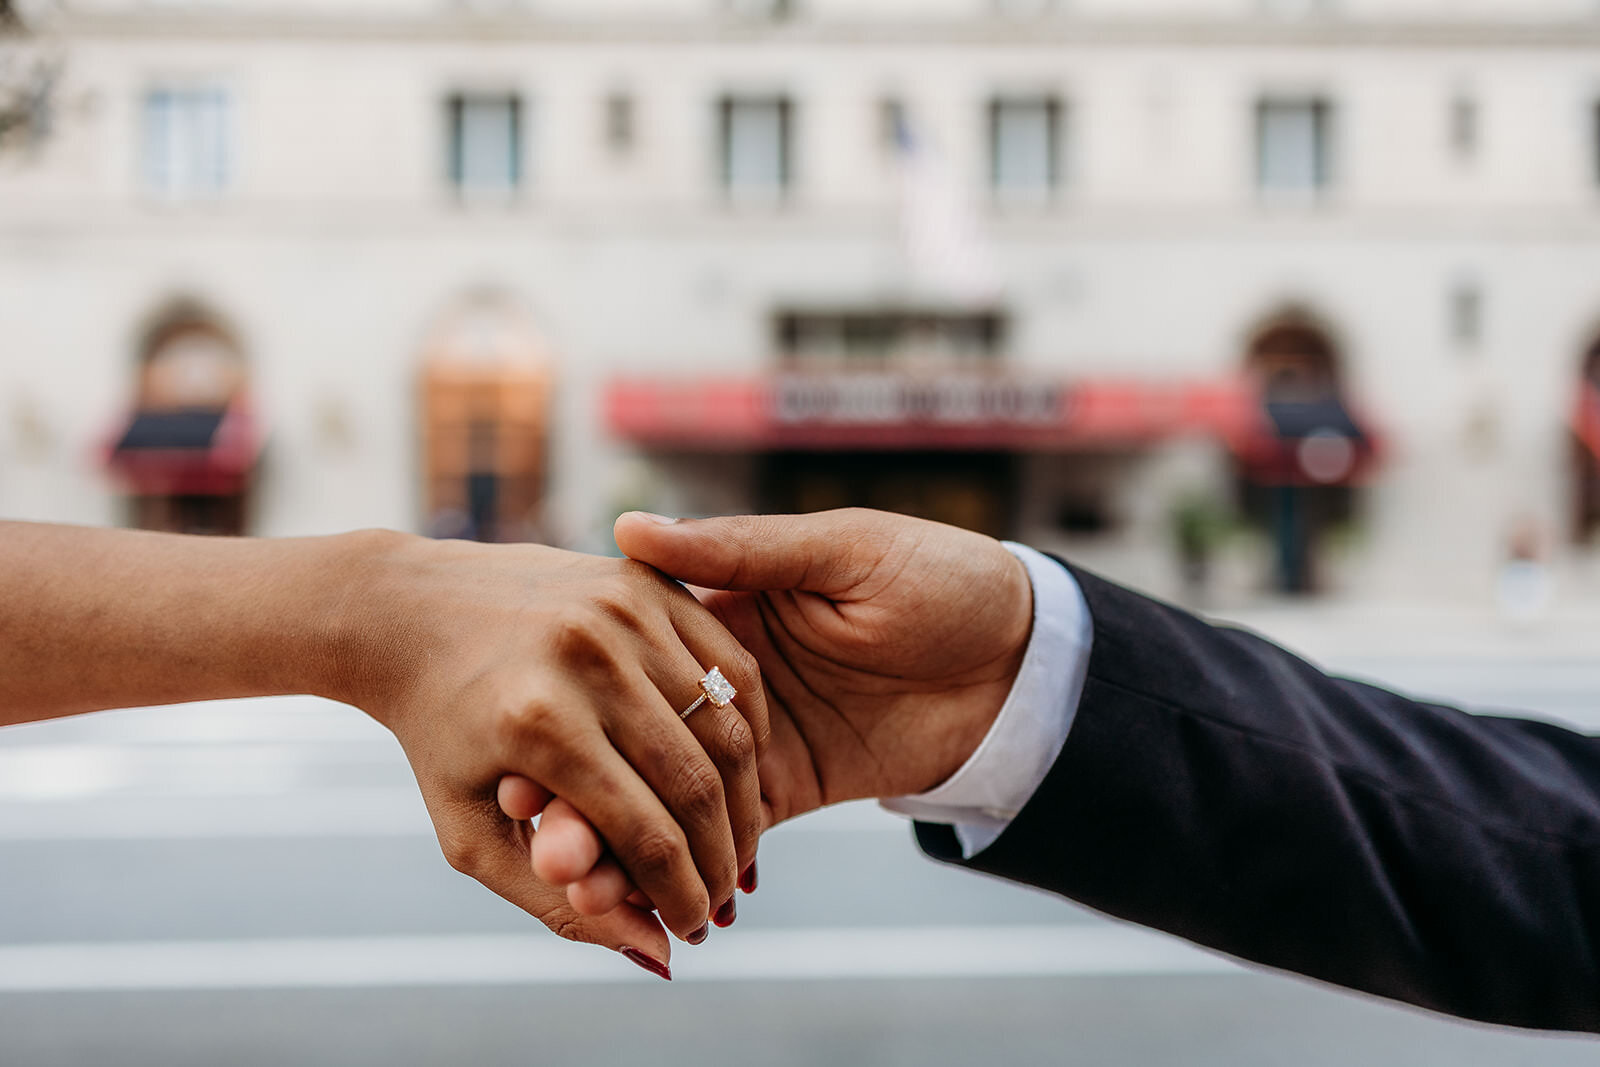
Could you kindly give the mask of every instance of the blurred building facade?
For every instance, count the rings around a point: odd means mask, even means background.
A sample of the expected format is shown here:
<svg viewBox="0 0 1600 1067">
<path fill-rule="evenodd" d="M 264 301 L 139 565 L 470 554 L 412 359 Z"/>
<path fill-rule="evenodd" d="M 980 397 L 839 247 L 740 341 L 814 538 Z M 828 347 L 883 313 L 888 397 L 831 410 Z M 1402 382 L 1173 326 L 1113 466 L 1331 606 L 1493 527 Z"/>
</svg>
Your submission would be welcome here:
<svg viewBox="0 0 1600 1067">
<path fill-rule="evenodd" d="M 1058 549 L 1145 586 L 1170 591 L 1209 544 L 1197 507 L 1220 500 L 1255 531 L 1248 551 L 1221 554 L 1222 585 L 1451 598 L 1484 596 L 1507 553 L 1548 552 L 1576 574 L 1600 517 L 1600 200 L 1600 11 L 1588 0 L 377 0 L 42 0 L 7 5 L 0 111 L 0 513 L 14 517 L 282 535 L 372 525 L 605 549 L 610 518 L 628 506 L 687 513 L 867 504 L 922 513 Z"/>
</svg>

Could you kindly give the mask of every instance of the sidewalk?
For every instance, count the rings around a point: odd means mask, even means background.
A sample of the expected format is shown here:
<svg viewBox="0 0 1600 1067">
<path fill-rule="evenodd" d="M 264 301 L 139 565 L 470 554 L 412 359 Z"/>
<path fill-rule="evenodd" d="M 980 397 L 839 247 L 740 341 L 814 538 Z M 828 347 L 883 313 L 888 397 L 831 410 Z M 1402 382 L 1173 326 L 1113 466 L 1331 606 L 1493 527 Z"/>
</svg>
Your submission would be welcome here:
<svg viewBox="0 0 1600 1067">
<path fill-rule="evenodd" d="M 1509 621 L 1488 606 L 1372 601 L 1325 600 L 1310 602 L 1283 601 L 1223 610 L 1207 617 L 1253 630 L 1314 660 L 1333 661 L 1401 658 L 1478 659 L 1504 661 L 1589 660 L 1600 666 L 1600 605 L 1556 605 L 1529 623 Z"/>
</svg>

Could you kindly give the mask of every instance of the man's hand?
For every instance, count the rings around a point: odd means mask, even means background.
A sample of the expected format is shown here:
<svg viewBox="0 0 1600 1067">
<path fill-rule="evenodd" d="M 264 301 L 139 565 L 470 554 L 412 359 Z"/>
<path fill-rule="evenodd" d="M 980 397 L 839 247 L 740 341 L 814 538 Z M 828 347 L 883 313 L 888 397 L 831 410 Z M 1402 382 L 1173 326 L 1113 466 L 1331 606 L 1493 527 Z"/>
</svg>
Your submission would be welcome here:
<svg viewBox="0 0 1600 1067">
<path fill-rule="evenodd" d="M 857 798 L 898 796 L 926 791 L 949 777 L 969 757 L 991 726 L 1017 675 L 1031 631 L 1032 589 L 1024 566 L 996 540 L 956 528 L 886 513 L 847 510 L 817 514 L 672 521 L 637 513 L 623 515 L 616 524 L 616 542 L 630 557 L 699 588 L 696 594 L 758 661 L 771 713 L 772 741 L 760 762 L 763 803 L 768 826 L 821 806 Z M 544 868 L 571 876 L 571 898 L 593 913 L 622 900 L 632 888 L 605 862 L 584 877 L 582 862 L 597 853 L 574 810 L 564 808 L 545 816 L 550 839 L 533 843 L 534 862 L 560 850 L 563 859 Z"/>
<path fill-rule="evenodd" d="M 732 897 L 739 874 L 752 864 L 763 819 L 755 768 L 768 734 L 762 688 L 753 660 L 692 596 L 645 565 L 530 546 L 488 546 L 377 534 L 347 561 L 357 571 L 347 614 L 344 699 L 364 708 L 395 732 L 411 762 L 448 861 L 569 938 L 631 949 L 665 968 L 670 948 L 661 923 L 691 943 L 702 938 L 708 917 Z M 578 807 L 602 835 L 629 878 L 657 905 L 661 922 L 645 908 L 626 906 L 599 918 L 582 916 L 529 867 L 529 820 L 554 794 Z M 698 679 L 716 664 L 741 691 L 737 707 L 704 706 L 684 722 L 677 715 L 698 693 Z"/>
</svg>

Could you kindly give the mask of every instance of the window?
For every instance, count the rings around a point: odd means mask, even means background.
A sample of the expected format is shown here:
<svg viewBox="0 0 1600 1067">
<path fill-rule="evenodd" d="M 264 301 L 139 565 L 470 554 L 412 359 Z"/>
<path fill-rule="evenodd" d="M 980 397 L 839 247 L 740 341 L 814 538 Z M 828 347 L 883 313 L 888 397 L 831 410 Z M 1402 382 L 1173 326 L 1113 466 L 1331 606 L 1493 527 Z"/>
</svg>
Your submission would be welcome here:
<svg viewBox="0 0 1600 1067">
<path fill-rule="evenodd" d="M 1049 194 L 1058 184 L 1060 177 L 1060 102 L 1052 97 L 997 99 L 990 104 L 991 184 L 998 195 L 1017 196 Z"/>
<path fill-rule="evenodd" d="M 1259 188 L 1269 192 L 1319 192 L 1331 185 L 1331 106 L 1322 99 L 1303 100 L 1265 100 L 1258 107 L 1257 123 Z"/>
<path fill-rule="evenodd" d="M 783 21 L 795 15 L 796 0 L 722 0 L 722 5 L 725 11 L 734 17 L 753 20 Z"/>
<path fill-rule="evenodd" d="M 428 338 L 422 372 L 422 451 L 427 531 L 434 536 L 491 541 L 535 541 L 541 536 L 546 479 L 551 382 L 544 344 L 521 309 L 501 296 L 484 292 L 465 299 Z"/>
<path fill-rule="evenodd" d="M 1594 181 L 1600 185 L 1600 102 L 1596 102 L 1591 109 L 1591 133 L 1592 137 L 1591 148 L 1594 170 Z"/>
<path fill-rule="evenodd" d="M 153 193 L 169 199 L 213 198 L 224 191 L 230 179 L 230 110 L 227 92 L 217 87 L 162 88 L 151 89 L 145 96 L 143 116 L 143 168 L 146 187 Z"/>
<path fill-rule="evenodd" d="M 0 0 L 0 154 L 13 147 L 25 150 L 39 149 L 52 133 L 64 60 L 59 56 L 40 51 L 6 53 L 3 43 L 7 35 L 24 32 L 14 15 L 8 17 L 6 5 Z"/>
<path fill-rule="evenodd" d="M 141 341 L 132 415 L 116 439 L 107 462 L 127 488 L 128 520 L 141 528 L 177 532 L 239 535 L 245 531 L 255 472 L 255 448 L 259 442 L 247 398 L 250 377 L 239 344 L 229 331 L 199 308 L 179 304 L 160 318 Z"/>
<path fill-rule="evenodd" d="M 1449 117 L 1449 139 L 1451 150 L 1458 162 L 1469 162 L 1476 156 L 1479 142 L 1479 109 L 1476 99 L 1467 95 L 1459 95 L 1451 101 Z"/>
<path fill-rule="evenodd" d="M 792 105 L 787 97 L 730 98 L 720 102 L 722 180 L 725 189 L 733 195 L 780 196 L 792 181 Z"/>
<path fill-rule="evenodd" d="M 1452 339 L 1461 349 L 1470 350 L 1476 347 L 1482 335 L 1483 297 L 1481 288 L 1473 282 L 1462 282 L 1455 285 L 1450 292 L 1450 326 Z"/>
<path fill-rule="evenodd" d="M 625 154 L 632 148 L 635 137 L 635 124 L 634 101 L 632 97 L 623 93 L 614 93 L 606 98 L 604 108 L 604 120 L 605 140 L 612 152 L 619 155 Z"/>
<path fill-rule="evenodd" d="M 522 115 L 521 99 L 515 95 L 482 95 L 456 94 L 447 101 L 449 171 L 451 183 L 460 194 L 508 194 L 515 191 L 521 183 Z"/>
<path fill-rule="evenodd" d="M 1334 0 L 1259 0 L 1258 5 L 1262 13 L 1270 17 L 1288 19 L 1313 17 L 1332 13 L 1336 5 Z"/>
<path fill-rule="evenodd" d="M 1006 341 L 1008 323 L 1003 313 L 995 310 L 972 311 L 890 306 L 881 308 L 784 310 L 773 318 L 777 348 L 788 363 L 830 363 L 875 367 L 989 362 L 999 358 Z"/>
<path fill-rule="evenodd" d="M 1057 7 L 1057 0 L 991 0 L 991 8 L 996 15 L 1004 18 L 1023 19 L 1040 17 L 1054 13 Z"/>
<path fill-rule="evenodd" d="M 896 153 L 910 134 L 908 112 L 904 101 L 897 97 L 887 97 L 880 100 L 878 106 L 878 138 L 880 146 L 887 152 Z"/>
<path fill-rule="evenodd" d="M 1584 361 L 1582 376 L 1578 384 L 1578 402 L 1577 439 L 1574 445 L 1576 463 L 1572 467 L 1575 478 L 1575 536 L 1579 543 L 1596 547 L 1596 538 L 1600 533 L 1600 340 L 1590 347 Z"/>
</svg>

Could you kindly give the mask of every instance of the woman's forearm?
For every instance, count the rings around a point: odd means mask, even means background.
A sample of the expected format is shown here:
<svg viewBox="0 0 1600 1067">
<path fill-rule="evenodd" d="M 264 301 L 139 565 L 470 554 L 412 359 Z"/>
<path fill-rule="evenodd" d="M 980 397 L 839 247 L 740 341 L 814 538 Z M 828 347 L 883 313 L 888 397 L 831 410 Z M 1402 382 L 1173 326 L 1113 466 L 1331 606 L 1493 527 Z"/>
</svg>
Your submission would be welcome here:
<svg viewBox="0 0 1600 1067">
<path fill-rule="evenodd" d="M 354 541 L 399 536 L 374 533 L 282 540 L 228 539 L 108 529 L 0 522 L 0 725 L 116 707 L 298 692 L 343 697 L 340 667 L 348 640 L 343 622 L 360 558 Z"/>
<path fill-rule="evenodd" d="M 762 822 L 756 751 L 767 722 L 759 674 L 732 637 L 686 590 L 643 565 L 529 545 L 478 545 L 375 530 L 309 539 L 241 540 L 0 522 L 0 725 L 106 708 L 304 692 L 352 703 L 392 730 L 407 754 L 449 860 L 566 935 L 645 956 L 661 974 L 670 951 L 665 928 L 696 944 L 713 909 L 724 908 L 753 857 Z M 527 831 L 495 805 L 498 782 L 517 775 L 568 802 L 597 829 L 632 883 L 647 894 L 657 909 L 620 908 L 602 918 L 575 913 L 562 890 L 540 882 L 531 871 Z M 679 717 L 707 669 L 720 663 L 742 701 Z"/>
</svg>

